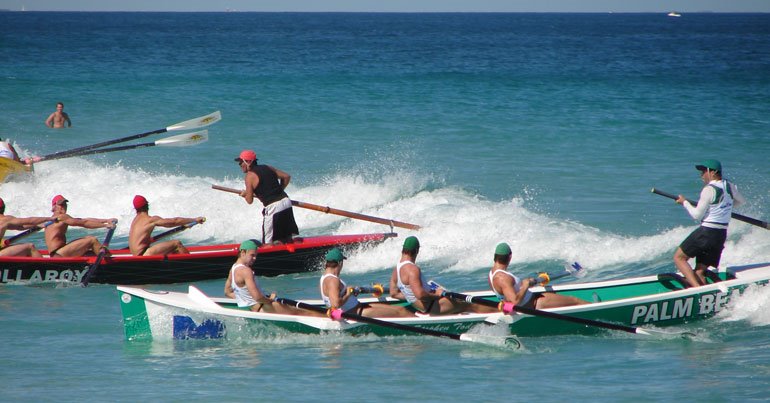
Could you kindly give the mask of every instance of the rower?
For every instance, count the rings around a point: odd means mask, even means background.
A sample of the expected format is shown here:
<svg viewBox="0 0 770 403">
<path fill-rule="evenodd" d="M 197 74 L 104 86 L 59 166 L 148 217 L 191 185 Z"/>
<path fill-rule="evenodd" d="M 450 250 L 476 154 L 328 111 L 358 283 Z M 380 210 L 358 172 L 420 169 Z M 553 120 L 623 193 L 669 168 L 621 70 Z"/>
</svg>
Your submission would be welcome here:
<svg viewBox="0 0 770 403">
<path fill-rule="evenodd" d="M 90 253 L 97 255 L 104 246 L 93 236 L 86 236 L 67 243 L 66 234 L 69 226 L 73 226 L 91 229 L 102 228 L 114 228 L 117 218 L 75 218 L 67 214 L 68 200 L 61 195 L 56 195 L 52 200 L 52 205 L 51 210 L 53 214 L 49 219 L 57 221 L 45 228 L 45 240 L 49 253 L 49 257 L 79 257 Z"/>
<path fill-rule="evenodd" d="M 149 215 L 149 204 L 146 198 L 141 195 L 136 195 L 133 200 L 133 205 L 136 211 L 136 215 L 131 224 L 129 234 L 129 249 L 134 256 L 143 256 L 177 254 L 189 254 L 188 249 L 178 240 L 173 240 L 161 242 L 153 244 L 152 232 L 156 226 L 165 227 L 173 227 L 180 226 L 197 222 L 199 224 L 205 222 L 205 217 L 190 218 L 186 217 L 165 218 Z"/>
<path fill-rule="evenodd" d="M 5 215 L 5 210 L 6 206 L 4 200 L 0 197 L 0 256 L 27 256 L 40 258 L 42 256 L 33 243 L 27 243 L 11 245 L 6 245 L 6 240 L 2 238 L 7 230 L 22 230 L 43 224 L 51 220 L 49 217 L 29 217 L 23 218 Z"/>
<path fill-rule="evenodd" d="M 335 320 L 340 320 L 343 313 L 348 312 L 361 316 L 372 317 L 414 317 L 415 315 L 404 307 L 380 302 L 366 303 L 361 303 L 353 293 L 353 287 L 349 288 L 339 276 L 346 258 L 339 248 L 332 248 L 325 256 L 325 266 L 324 273 L 321 277 L 319 285 L 322 299 L 329 309 L 329 316 Z"/>
<path fill-rule="evenodd" d="M 536 279 L 530 278 L 522 279 L 507 271 L 512 255 L 512 251 L 508 243 L 499 243 L 496 247 L 493 259 L 494 263 L 488 274 L 488 281 L 492 290 L 504 304 L 504 313 L 511 313 L 514 305 L 537 309 L 543 309 L 575 305 L 588 304 L 589 302 L 575 297 L 558 294 L 551 292 L 540 292 L 536 293 L 530 292 L 529 288 L 537 284 Z"/>
</svg>

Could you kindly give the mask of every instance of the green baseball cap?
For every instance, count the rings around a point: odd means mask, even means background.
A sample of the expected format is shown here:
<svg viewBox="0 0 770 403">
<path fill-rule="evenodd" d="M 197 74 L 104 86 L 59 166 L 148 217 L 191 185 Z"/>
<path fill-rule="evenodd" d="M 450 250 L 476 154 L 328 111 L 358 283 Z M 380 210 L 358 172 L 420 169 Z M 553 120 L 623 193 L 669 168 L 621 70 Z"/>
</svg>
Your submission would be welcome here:
<svg viewBox="0 0 770 403">
<path fill-rule="evenodd" d="M 403 244 L 403 249 L 405 250 L 412 251 L 417 250 L 420 246 L 419 240 L 414 236 L 410 236 L 405 239 L 405 240 Z"/>
<path fill-rule="evenodd" d="M 239 250 L 256 250 L 261 243 L 261 242 L 258 241 L 253 239 L 243 241 L 240 245 Z"/>
<path fill-rule="evenodd" d="M 722 171 L 722 167 L 720 162 L 718 160 L 712 159 L 707 159 L 702 162 L 702 163 L 695 166 L 697 170 L 704 171 L 707 169 L 720 172 Z"/>
<path fill-rule="evenodd" d="M 507 243 L 503 242 L 504 243 L 500 243 L 496 246 L 495 253 L 497 255 L 507 255 L 512 253 L 510 247 Z"/>
<path fill-rule="evenodd" d="M 326 253 L 325 260 L 331 262 L 340 262 L 346 258 L 343 254 L 341 250 L 338 248 L 333 248 Z"/>
</svg>

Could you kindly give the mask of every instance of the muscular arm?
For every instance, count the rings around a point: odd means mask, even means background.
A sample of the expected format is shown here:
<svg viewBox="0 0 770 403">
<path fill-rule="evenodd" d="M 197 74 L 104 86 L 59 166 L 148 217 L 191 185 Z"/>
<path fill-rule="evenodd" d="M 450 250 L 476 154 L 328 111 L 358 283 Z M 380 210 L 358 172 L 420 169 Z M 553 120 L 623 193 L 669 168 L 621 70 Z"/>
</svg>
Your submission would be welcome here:
<svg viewBox="0 0 770 403">
<path fill-rule="evenodd" d="M 240 194 L 244 198 L 247 204 L 252 204 L 254 200 L 254 195 L 253 190 L 258 186 L 259 182 L 259 178 L 257 174 L 251 171 L 248 171 L 245 176 L 245 181 L 246 189 Z"/>
<path fill-rule="evenodd" d="M 51 113 L 45 122 L 46 126 L 50 128 L 53 128 L 53 122 L 55 114 L 55 112 L 53 113 Z"/>
<path fill-rule="evenodd" d="M 108 219 L 81 218 L 67 217 L 59 221 L 71 226 L 81 227 L 89 229 L 106 228 L 111 228 L 114 226 L 113 221 L 117 219 L 112 218 Z"/>
<path fill-rule="evenodd" d="M 406 300 L 403 294 L 398 287 L 397 278 L 397 269 L 394 268 L 392 274 L 389 287 L 390 291 L 390 297 L 401 300 Z"/>
<path fill-rule="evenodd" d="M 232 270 L 230 270 L 224 287 L 224 293 L 226 297 L 230 298 L 234 298 L 234 292 L 232 288 Z"/>
<path fill-rule="evenodd" d="M 70 127 L 72 126 L 72 123 L 68 114 L 63 112 L 62 114 L 63 118 L 66 122 L 69 128 Z"/>
<path fill-rule="evenodd" d="M 344 297 L 340 297 L 340 282 L 338 279 L 327 277 L 324 282 L 324 289 L 325 293 L 329 298 L 331 304 L 331 308 L 337 309 L 343 306 L 347 301 L 349 299 L 350 293 L 346 292 Z"/>
<path fill-rule="evenodd" d="M 291 176 L 287 173 L 279 169 L 269 166 L 269 168 L 275 172 L 278 178 L 280 184 L 283 190 L 285 190 L 289 183 L 291 179 Z"/>
<path fill-rule="evenodd" d="M 525 295 L 528 289 L 532 284 L 529 278 L 522 280 L 518 294 L 515 290 L 513 279 L 511 277 L 504 274 L 498 274 L 494 276 L 495 288 L 501 292 L 507 302 L 511 302 L 518 305 Z"/>
<path fill-rule="evenodd" d="M 271 303 L 272 299 L 262 293 L 257 286 L 252 273 L 249 273 L 249 275 L 245 275 L 244 278 L 246 286 L 250 294 L 254 300 L 260 303 Z"/>
<path fill-rule="evenodd" d="M 47 217 L 35 217 L 17 218 L 15 217 L 7 221 L 7 229 L 18 230 L 24 229 L 40 225 L 49 221 L 55 220 L 55 218 Z"/>
<path fill-rule="evenodd" d="M 154 226 L 169 227 L 174 227 L 188 224 L 194 222 L 202 223 L 205 220 L 204 217 L 190 218 L 183 217 L 167 218 L 163 218 L 155 216 L 150 220 L 150 224 Z"/>
</svg>

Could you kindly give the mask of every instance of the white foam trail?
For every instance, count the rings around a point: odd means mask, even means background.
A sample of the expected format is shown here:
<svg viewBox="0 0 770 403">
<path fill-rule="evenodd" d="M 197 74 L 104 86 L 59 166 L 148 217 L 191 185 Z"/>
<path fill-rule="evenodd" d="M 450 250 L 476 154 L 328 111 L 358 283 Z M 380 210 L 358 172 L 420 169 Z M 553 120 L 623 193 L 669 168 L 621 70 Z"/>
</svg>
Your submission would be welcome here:
<svg viewBox="0 0 770 403">
<path fill-rule="evenodd" d="M 648 268 L 668 264 L 676 247 L 694 227 L 679 227 L 649 236 L 633 237 L 604 232 L 577 222 L 551 218 L 534 212 L 523 199 L 490 201 L 455 187 L 445 186 L 431 189 L 437 182 L 426 175 L 395 170 L 382 173 L 365 174 L 343 172 L 314 184 L 300 185 L 294 180 L 287 190 L 292 199 L 420 225 L 423 229 L 416 231 L 394 228 L 399 237 L 352 254 L 346 265 L 348 273 L 363 273 L 394 266 L 399 257 L 401 244 L 406 236 L 417 235 L 422 245 L 419 262 L 442 271 L 470 272 L 490 267 L 495 244 L 502 241 L 510 243 L 513 251 L 513 265 L 526 265 L 544 261 L 553 262 L 578 261 L 595 273 L 619 270 L 618 274 L 644 275 L 637 270 L 640 266 Z M 240 177 L 220 178 L 200 177 L 126 169 L 119 164 L 102 166 L 77 157 L 38 164 L 34 178 L 29 181 L 3 184 L 0 194 L 6 201 L 8 214 L 20 216 L 46 216 L 50 214 L 50 199 L 58 193 L 70 199 L 69 214 L 78 217 L 119 218 L 113 246 L 125 245 L 130 223 L 134 215 L 132 200 L 136 193 L 149 198 L 151 214 L 167 217 L 207 217 L 207 222 L 177 235 L 187 244 L 228 243 L 261 236 L 261 205 L 257 202 L 250 206 L 236 195 L 211 189 L 211 183 L 240 189 L 244 186 Z M 722 266 L 770 261 L 770 231 L 735 222 L 730 228 L 731 233 L 723 255 Z M 303 235 L 370 233 L 391 231 L 387 226 L 295 207 L 295 215 Z"/>
<path fill-rule="evenodd" d="M 765 326 L 770 325 L 770 287 L 764 286 L 751 285 L 739 296 L 734 301 L 730 301 L 729 306 L 720 312 L 718 316 L 722 320 L 726 322 L 730 322 L 746 320 L 754 326 Z"/>
</svg>

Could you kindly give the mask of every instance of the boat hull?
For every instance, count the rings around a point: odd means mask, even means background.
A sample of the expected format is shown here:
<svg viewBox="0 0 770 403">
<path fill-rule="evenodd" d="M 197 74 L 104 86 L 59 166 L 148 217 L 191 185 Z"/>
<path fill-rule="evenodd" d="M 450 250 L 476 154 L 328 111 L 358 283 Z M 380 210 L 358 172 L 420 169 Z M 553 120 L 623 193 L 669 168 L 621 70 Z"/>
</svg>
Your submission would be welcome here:
<svg viewBox="0 0 770 403">
<path fill-rule="evenodd" d="M 91 278 L 90 283 L 135 285 L 192 282 L 226 278 L 230 268 L 237 257 L 238 243 L 210 246 L 190 246 L 190 255 L 142 256 L 131 256 L 126 249 L 111 251 L 113 257 L 105 258 Z M 264 245 L 259 248 L 259 256 L 255 262 L 254 271 L 261 276 L 274 276 L 320 269 L 324 253 L 334 247 L 348 249 L 379 242 L 397 235 L 392 233 L 308 237 L 296 239 L 294 243 L 281 245 Z M 14 283 L 19 284 L 63 282 L 79 282 L 96 258 L 95 257 L 63 258 L 0 257 L 0 283 Z"/>
<path fill-rule="evenodd" d="M 11 159 L 5 158 L 0 158 L 0 183 L 2 183 L 13 178 L 15 176 L 23 175 L 27 174 L 32 171 L 30 167 L 18 162 Z"/>
<path fill-rule="evenodd" d="M 720 272 L 721 281 L 697 288 L 686 288 L 680 275 L 669 274 L 608 281 L 532 288 L 535 292 L 548 291 L 577 296 L 595 302 L 585 305 L 548 309 L 547 311 L 576 317 L 637 327 L 664 327 L 684 324 L 713 316 L 750 287 L 766 286 L 770 280 L 770 263 L 729 268 Z M 326 318 L 258 313 L 238 309 L 232 299 L 206 297 L 191 285 L 188 293 L 144 290 L 140 288 L 118 286 L 126 338 L 130 340 L 151 339 L 225 338 L 235 334 L 239 337 L 259 337 L 290 333 L 315 334 L 328 331 L 338 331 L 352 334 L 371 333 L 382 335 L 406 334 L 400 330 L 347 321 L 336 322 Z M 507 327 L 507 331 L 518 336 L 543 336 L 607 332 L 602 328 L 539 316 L 468 313 L 470 314 L 407 318 L 378 318 L 387 321 L 459 334 L 483 323 Z M 403 303 L 387 298 L 360 300 L 363 302 Z M 467 294 L 495 299 L 487 290 Z M 318 300 L 306 303 L 321 304 Z"/>
</svg>

